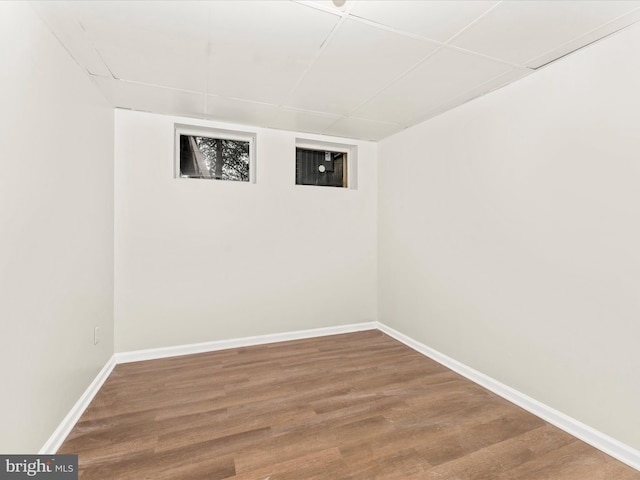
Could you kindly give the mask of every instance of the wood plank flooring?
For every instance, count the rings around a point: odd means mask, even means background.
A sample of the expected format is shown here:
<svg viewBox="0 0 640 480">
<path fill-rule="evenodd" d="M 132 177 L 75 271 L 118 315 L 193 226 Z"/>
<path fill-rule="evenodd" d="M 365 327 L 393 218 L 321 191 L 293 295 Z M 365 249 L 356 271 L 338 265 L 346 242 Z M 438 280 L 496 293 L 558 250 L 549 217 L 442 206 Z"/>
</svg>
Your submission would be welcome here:
<svg viewBox="0 0 640 480">
<path fill-rule="evenodd" d="M 78 453 L 81 479 L 276 480 L 409 480 L 413 479 L 558 480 L 640 480 L 640 473 L 617 461 L 482 388 L 376 330 L 118 365 L 57 453 Z"/>
</svg>

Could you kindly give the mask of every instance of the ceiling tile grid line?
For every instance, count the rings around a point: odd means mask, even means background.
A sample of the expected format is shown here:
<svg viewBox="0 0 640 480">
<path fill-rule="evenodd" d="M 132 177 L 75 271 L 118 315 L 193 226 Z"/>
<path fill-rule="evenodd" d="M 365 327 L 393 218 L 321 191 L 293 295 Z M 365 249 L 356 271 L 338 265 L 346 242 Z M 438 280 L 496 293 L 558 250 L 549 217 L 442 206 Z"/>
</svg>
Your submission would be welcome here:
<svg viewBox="0 0 640 480">
<path fill-rule="evenodd" d="M 336 35 L 336 33 L 347 17 L 347 13 L 340 16 L 340 19 L 333 28 L 329 34 L 324 40 L 320 46 L 314 58 L 290 89 L 283 101 L 281 105 L 286 105 L 287 101 L 309 73 L 318 59 L 326 49 L 330 43 L 332 38 Z M 307 2 L 296 2 L 303 5 L 308 6 Z"/>
<path fill-rule="evenodd" d="M 605 1 L 506 1 L 473 24 L 453 40 L 452 44 L 509 61 L 526 65 L 528 61 L 550 50 L 556 50 L 565 43 L 607 23 L 621 14 L 630 12 L 635 7 L 634 2 L 617 1 L 613 0 Z"/>
<path fill-rule="evenodd" d="M 230 97 L 254 100 L 275 104 L 282 104 L 291 90 L 314 61 L 327 38 L 334 30 L 341 17 L 324 11 L 316 10 L 295 2 L 215 2 L 211 3 L 213 12 L 209 29 L 213 36 L 210 49 L 215 60 L 208 72 L 211 88 L 209 92 Z"/>
<path fill-rule="evenodd" d="M 442 103 L 425 114 L 417 120 L 418 123 L 422 122 L 453 109 L 475 100 L 512 83 L 511 79 L 495 84 L 494 82 L 503 78 L 514 72 L 507 72 L 507 74 L 498 75 L 485 82 L 478 87 L 473 88 L 454 98 Z M 520 79 L 533 73 L 530 69 L 528 72 L 524 72 L 518 79 Z M 406 128 L 410 125 L 405 125 L 404 128 Z"/>
<path fill-rule="evenodd" d="M 403 30 L 362 17 L 354 15 L 349 15 L 349 18 L 354 21 L 364 24 L 399 35 L 433 44 L 433 45 L 438 47 L 445 46 L 447 42 L 444 42 L 429 38 L 410 32 Z"/>
<path fill-rule="evenodd" d="M 201 91 L 195 90 L 184 89 L 161 85 L 154 84 L 132 80 L 123 79 L 119 78 L 111 78 L 98 75 L 89 74 L 91 77 L 100 78 L 108 80 L 112 80 L 116 82 L 129 84 L 160 89 L 165 90 L 168 92 L 177 92 L 189 94 L 193 94 L 204 95 L 205 93 Z M 217 96 L 217 95 L 209 93 L 208 96 Z M 251 101 L 249 102 L 256 103 L 260 103 L 262 102 Z M 243 101 L 249 101 L 248 99 Z"/>
<path fill-rule="evenodd" d="M 34 2 L 32 5 L 39 17 L 70 56 L 88 75 L 98 75 L 105 76 L 110 75 L 114 78 L 112 73 L 89 39 L 86 31 L 82 25 L 69 11 L 65 4 L 60 2 Z M 83 49 L 73 47 L 86 43 Z M 93 61 L 86 57 L 94 57 Z"/>
<path fill-rule="evenodd" d="M 445 42 L 442 42 L 398 29 L 364 18 L 351 15 L 350 18 L 359 22 L 387 31 L 410 38 L 427 42 L 442 48 L 446 48 L 462 52 L 480 57 L 514 67 L 515 68 L 531 70 L 532 68 L 520 63 L 516 63 L 497 57 L 489 55 L 452 44 L 450 42 L 454 41 L 456 37 L 467 29 L 466 27 Z M 478 21 L 484 14 L 477 19 Z"/>
<path fill-rule="evenodd" d="M 421 38 L 437 41 L 441 44 L 447 43 L 450 38 L 466 28 L 498 3 L 496 0 L 460 0 L 455 2 L 443 0 L 422 1 L 404 0 L 380 0 L 378 1 L 361 1 L 356 3 L 350 13 L 354 16 L 386 26 L 407 34 L 417 35 Z"/>
<path fill-rule="evenodd" d="M 240 102 L 257 107 L 261 106 L 266 107 L 280 108 L 289 111 L 325 116 L 336 116 L 326 112 L 290 107 L 279 104 L 273 104 L 240 98 L 226 97 L 210 93 L 206 96 L 215 99 L 228 99 L 236 102 Z M 142 87 L 147 87 L 162 90 L 168 93 L 173 92 L 181 94 L 202 95 L 204 93 L 196 91 L 180 89 L 158 85 L 149 84 L 142 82 L 120 79 L 115 78 L 114 81 L 120 84 L 125 84 Z M 107 79 L 109 78 L 97 75 L 89 74 L 91 78 L 100 79 Z M 125 107 L 117 105 L 120 109 Z M 385 124 L 390 122 L 381 122 Z"/>
<path fill-rule="evenodd" d="M 476 51 L 458 46 L 451 43 L 456 38 L 478 21 L 488 14 L 504 0 L 495 3 L 495 4 L 490 8 L 479 16 L 469 24 L 453 35 L 445 41 L 440 41 L 407 31 L 400 29 L 362 17 L 348 13 L 350 19 L 369 25 L 376 28 L 400 35 L 429 43 L 439 47 L 443 47 L 457 50 L 511 66 L 517 68 L 530 68 L 525 65 L 519 63 L 515 63 L 501 58 L 489 55 Z"/>
<path fill-rule="evenodd" d="M 539 59 L 543 59 L 551 56 L 559 50 L 564 51 L 565 47 L 574 45 L 582 39 L 589 38 L 589 40 L 578 43 L 575 48 L 571 47 L 567 52 L 550 60 L 544 61 L 544 63 L 533 65 L 529 68 L 537 69 L 549 64 L 565 56 L 590 45 L 632 25 L 640 21 L 640 7 L 639 7 L 591 30 L 545 52 L 537 57 L 530 59 L 527 64 L 535 63 Z M 597 35 L 591 40 L 591 36 L 602 31 L 606 32 L 602 35 Z"/>
<path fill-rule="evenodd" d="M 501 63 L 515 70 L 523 72 L 523 74 L 527 74 L 533 71 L 532 69 L 520 65 L 516 65 L 469 51 L 461 48 L 445 45 L 432 52 L 393 79 L 373 95 L 346 114 L 348 115 L 346 116 L 357 117 L 356 112 L 368 104 L 375 100 L 392 86 L 400 81 L 404 78 L 409 75 L 432 57 L 438 54 L 441 50 L 446 49 L 452 50 L 486 59 L 493 62 Z M 484 83 L 480 85 L 480 87 L 486 84 Z M 467 92 L 463 92 L 463 96 Z M 448 102 L 444 101 L 443 104 Z"/>
<path fill-rule="evenodd" d="M 369 98 L 400 73 L 418 62 L 437 48 L 431 44 L 402 36 L 358 22 L 346 17 L 321 55 L 319 55 L 307 74 L 305 81 L 300 84 L 288 99 L 287 105 L 307 109 L 318 110 L 336 114 L 345 115 Z"/>
<path fill-rule="evenodd" d="M 341 16 L 345 16 L 348 10 L 352 8 L 353 3 L 360 0 L 351 0 L 348 4 L 346 1 L 342 7 L 337 7 L 334 2 L 329 1 L 323 2 L 311 0 L 289 0 L 307 7 L 322 11 L 336 15 Z M 328 4 L 331 3 L 331 6 Z"/>
<path fill-rule="evenodd" d="M 640 21 L 640 0 L 347 0 L 336 3 L 332 0 L 255 0 L 95 2 L 81 0 L 60 2 L 30 1 L 47 27 L 113 106 L 242 124 L 372 140 L 378 140 L 534 73 L 539 68 Z"/>
<path fill-rule="evenodd" d="M 475 24 L 480 21 L 486 16 L 488 15 L 494 10 L 500 6 L 505 0 L 499 0 L 493 5 L 467 25 L 462 29 L 454 34 L 449 38 L 447 39 L 446 43 L 449 45 L 458 37 Z"/>
<path fill-rule="evenodd" d="M 386 84 L 379 90 L 371 96 L 359 104 L 348 112 L 344 117 L 351 118 L 358 118 L 357 115 L 354 115 L 358 110 L 372 101 L 380 95 L 385 91 L 391 86 L 396 83 L 404 77 L 409 74 L 435 54 L 441 49 L 438 48 L 428 54 L 399 75 L 395 78 Z M 370 118 L 365 120 L 371 120 Z"/>
</svg>

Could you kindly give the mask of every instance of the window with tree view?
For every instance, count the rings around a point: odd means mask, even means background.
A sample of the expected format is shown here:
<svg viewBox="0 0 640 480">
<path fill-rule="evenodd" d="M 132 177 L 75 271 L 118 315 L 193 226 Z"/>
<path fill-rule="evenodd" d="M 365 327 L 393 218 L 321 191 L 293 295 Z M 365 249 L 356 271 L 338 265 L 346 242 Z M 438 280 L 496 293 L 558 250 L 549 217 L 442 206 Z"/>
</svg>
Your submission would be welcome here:
<svg viewBox="0 0 640 480">
<path fill-rule="evenodd" d="M 178 132 L 179 150 L 179 176 L 183 178 L 217 179 L 222 180 L 246 182 L 250 182 L 251 152 L 251 141 L 243 139 L 234 139 L 196 134 L 192 135 L 186 132 Z"/>
</svg>

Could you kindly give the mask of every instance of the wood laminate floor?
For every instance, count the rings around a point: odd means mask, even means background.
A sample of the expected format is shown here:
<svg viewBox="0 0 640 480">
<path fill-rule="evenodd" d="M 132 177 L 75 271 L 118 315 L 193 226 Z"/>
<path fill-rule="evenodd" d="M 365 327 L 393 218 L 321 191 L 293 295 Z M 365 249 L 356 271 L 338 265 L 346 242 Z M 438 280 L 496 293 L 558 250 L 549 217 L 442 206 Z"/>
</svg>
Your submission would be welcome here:
<svg viewBox="0 0 640 480">
<path fill-rule="evenodd" d="M 57 453 L 79 453 L 80 479 L 94 479 L 320 480 L 484 479 L 489 480 L 639 480 L 640 473 L 580 441 L 458 375 L 377 330 L 118 365 Z"/>
</svg>

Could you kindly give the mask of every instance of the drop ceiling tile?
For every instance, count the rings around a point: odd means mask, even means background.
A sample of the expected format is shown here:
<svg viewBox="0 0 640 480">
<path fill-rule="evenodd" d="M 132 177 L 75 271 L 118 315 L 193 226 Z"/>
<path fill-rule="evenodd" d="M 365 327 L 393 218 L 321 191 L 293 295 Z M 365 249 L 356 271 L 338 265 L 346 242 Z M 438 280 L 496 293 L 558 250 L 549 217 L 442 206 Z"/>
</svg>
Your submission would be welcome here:
<svg viewBox="0 0 640 480">
<path fill-rule="evenodd" d="M 234 123 L 247 124 L 257 126 L 269 126 L 272 120 L 278 112 L 278 107 L 274 105 L 208 95 L 206 111 L 208 118 Z"/>
<path fill-rule="evenodd" d="M 204 92 L 206 87 L 207 41 L 207 18 L 208 6 L 206 2 L 69 2 L 73 11 L 95 47 L 115 77 L 120 79 L 197 92 Z"/>
<path fill-rule="evenodd" d="M 320 132 L 326 129 L 336 122 L 340 117 L 336 115 L 326 114 L 282 107 L 281 107 L 272 122 L 272 127 L 281 129 L 315 133 Z"/>
<path fill-rule="evenodd" d="M 640 21 L 640 8 L 632 12 L 616 19 L 584 35 L 578 37 L 534 59 L 528 61 L 527 66 L 535 69 L 594 42 L 639 21 Z M 637 5 L 640 7 L 640 1 Z"/>
<path fill-rule="evenodd" d="M 429 42 L 413 39 L 352 20 L 345 20 L 334 35 L 325 49 L 285 104 L 292 107 L 341 115 L 348 113 L 383 88 L 394 79 L 437 48 Z"/>
<path fill-rule="evenodd" d="M 411 122 L 406 124 L 407 127 L 434 117 L 487 94 L 534 73 L 533 70 L 523 69 L 515 69 L 493 78 L 482 84 L 442 103 L 436 107 L 423 113 L 423 115 L 415 118 Z"/>
<path fill-rule="evenodd" d="M 348 4 L 347 0 L 297 0 L 299 4 L 314 6 L 315 8 L 319 8 L 336 13 L 341 14 L 346 11 Z"/>
<path fill-rule="evenodd" d="M 524 66 L 529 61 L 630 11 L 637 7 L 637 2 L 608 0 L 604 1 L 589 0 L 585 1 L 548 0 L 544 1 L 504 1 L 458 36 L 451 43 L 462 48 L 487 55 Z"/>
<path fill-rule="evenodd" d="M 364 140 L 377 141 L 398 132 L 404 128 L 400 125 L 383 122 L 378 122 L 366 119 L 351 117 L 343 117 L 331 126 L 321 133 L 325 134 L 342 137 L 363 139 Z"/>
<path fill-rule="evenodd" d="M 486 58 L 452 49 L 444 48 L 428 59 L 404 77 L 386 89 L 378 96 L 357 110 L 354 115 L 379 121 L 385 121 L 408 125 L 423 117 L 429 112 L 444 103 L 460 96 L 466 92 L 478 87 L 490 80 L 513 70 L 510 66 Z"/>
<path fill-rule="evenodd" d="M 213 118 L 233 122 L 375 140 L 456 106 L 531 72 L 514 66 L 513 62 L 537 67 L 640 19 L 640 1 L 504 1 L 494 5 L 494 1 L 347 1 L 346 9 L 334 8 L 332 0 L 278 1 L 218 1 L 212 2 L 139 1 L 121 2 L 36 2 L 32 4 L 50 28 L 114 106 L 178 115 Z M 455 46 L 438 47 L 438 43 L 468 25 L 451 40 Z M 504 62 L 490 59 L 503 56 Z"/>
<path fill-rule="evenodd" d="M 100 77 L 91 77 L 94 82 L 106 97 L 112 106 L 163 114 L 194 117 L 204 117 L 205 95 L 147 85 Z"/>
<path fill-rule="evenodd" d="M 378 1 L 367 1 L 356 3 L 350 13 L 356 16 L 427 38 L 442 42 L 446 41 L 499 2 L 496 1 L 484 1 L 478 0 L 456 1 L 447 0 L 435 1 L 393 0 L 380 0 Z"/>
<path fill-rule="evenodd" d="M 46 1 L 38 1 L 30 3 L 33 7 L 64 46 L 77 63 L 86 69 L 90 74 L 107 77 L 111 77 L 111 74 L 97 52 L 93 47 L 81 25 L 74 17 L 67 3 Z"/>
<path fill-rule="evenodd" d="M 339 21 L 339 16 L 292 2 L 267 2 L 259 1 L 211 1 L 210 24 L 210 48 L 208 74 L 208 93 L 270 103 L 281 103 L 316 57 L 323 43 Z"/>
</svg>

